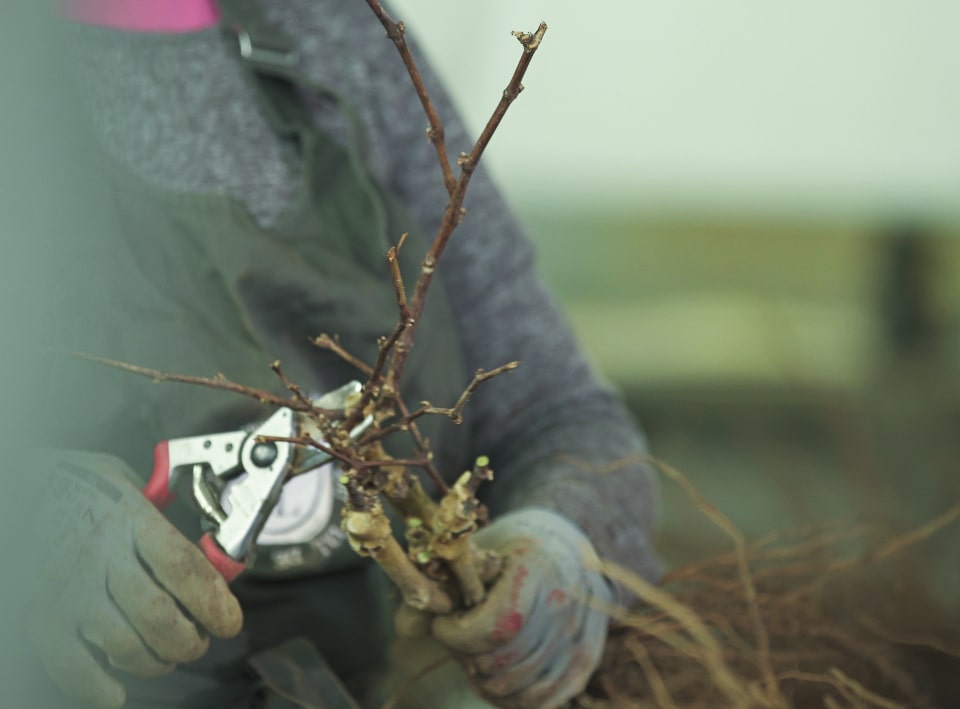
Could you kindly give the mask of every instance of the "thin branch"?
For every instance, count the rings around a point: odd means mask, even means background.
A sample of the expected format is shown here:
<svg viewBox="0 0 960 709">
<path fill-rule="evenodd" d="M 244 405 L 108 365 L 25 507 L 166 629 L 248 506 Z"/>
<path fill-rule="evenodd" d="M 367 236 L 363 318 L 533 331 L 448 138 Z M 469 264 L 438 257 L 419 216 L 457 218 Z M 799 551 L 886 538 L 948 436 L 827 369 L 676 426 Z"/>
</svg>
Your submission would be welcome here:
<svg viewBox="0 0 960 709">
<path fill-rule="evenodd" d="M 405 321 L 399 322 L 389 336 L 381 341 L 378 350 L 378 356 L 370 376 L 369 388 L 373 390 L 379 385 L 383 378 L 383 374 L 389 354 L 402 338 L 403 334 L 412 328 L 415 321 L 411 318 Z M 391 389 L 391 393 L 396 393 L 396 389 Z"/>
<path fill-rule="evenodd" d="M 282 407 L 301 412 L 315 412 L 330 416 L 341 415 L 339 411 L 319 409 L 305 399 L 281 397 L 266 391 L 242 385 L 228 379 L 223 375 L 218 373 L 214 378 L 201 377 L 171 373 L 156 369 L 143 367 L 86 353 L 74 352 L 73 355 L 79 358 L 132 373 L 149 378 L 156 382 L 176 382 L 200 386 L 232 392 L 256 399 L 261 403 Z"/>
<path fill-rule="evenodd" d="M 477 370 L 473 379 L 452 408 L 441 408 L 424 406 L 424 414 L 436 414 L 448 416 L 456 424 L 462 423 L 462 411 L 469 399 L 480 384 L 501 374 L 515 369 L 520 365 L 520 361 L 513 361 L 488 372 L 481 369 Z"/>
<path fill-rule="evenodd" d="M 427 457 L 428 461 L 426 465 L 421 466 L 442 495 L 449 490 L 449 486 L 437 470 L 432 461 L 429 444 L 427 440 L 421 433 L 416 423 L 411 420 L 409 430 L 419 453 Z M 411 414 L 408 407 L 401 397 L 397 396 L 395 402 L 402 416 L 409 418 Z"/>
<path fill-rule="evenodd" d="M 367 376 L 371 375 L 373 371 L 372 367 L 350 353 L 341 345 L 338 339 L 332 338 L 326 334 L 321 335 L 309 341 L 319 348 L 327 350 L 332 352 Z"/>
<path fill-rule="evenodd" d="M 314 448 L 326 454 L 350 467 L 351 469 L 365 467 L 366 461 L 359 460 L 321 442 L 306 434 L 299 436 L 283 436 L 261 435 L 256 438 L 257 442 L 283 442 L 310 448 Z"/>
<path fill-rule="evenodd" d="M 386 338 L 382 338 L 378 345 L 378 357 L 369 375 L 368 381 L 364 386 L 359 400 L 346 420 L 344 425 L 347 430 L 351 430 L 364 418 L 366 406 L 378 396 L 380 404 L 386 399 L 396 398 L 397 391 L 394 387 L 394 382 L 388 382 L 388 386 L 382 387 L 384 380 L 384 372 L 390 353 L 401 341 L 403 333 L 412 328 L 415 321 L 411 318 L 405 321 L 398 322 L 393 331 Z"/>
<path fill-rule="evenodd" d="M 383 8 L 378 0 L 366 0 L 369 6 L 380 21 L 386 31 L 387 37 L 393 42 L 399 53 L 411 79 L 428 120 L 429 126 L 427 130 L 428 139 L 434 147 L 442 173 L 445 187 L 448 194 L 453 194 L 456 184 L 446 147 L 444 127 L 426 89 L 423 80 L 405 40 L 405 27 L 403 23 L 394 21 Z"/>
<path fill-rule="evenodd" d="M 344 453 L 305 434 L 301 436 L 291 437 L 262 435 L 257 437 L 257 442 L 286 442 L 305 447 L 312 447 L 340 461 L 353 470 L 357 470 L 388 466 L 422 467 L 429 460 L 426 458 L 412 458 L 408 459 L 394 458 L 388 458 L 373 460 L 362 460 L 354 458 Z"/>
<path fill-rule="evenodd" d="M 311 412 L 314 408 L 314 404 L 308 397 L 304 395 L 300 387 L 288 378 L 282 370 L 280 360 L 275 360 L 271 365 L 271 370 L 278 376 L 285 387 L 301 405 L 308 407 Z"/>
<path fill-rule="evenodd" d="M 387 259 L 390 270 L 398 306 L 400 322 L 405 323 L 411 319 L 411 315 L 408 306 L 406 292 L 398 261 L 398 252 L 407 236 L 404 232 L 397 247 L 390 247 L 387 254 Z"/>
<path fill-rule="evenodd" d="M 414 421 L 420 418 L 428 413 L 431 407 L 427 401 L 422 406 L 408 415 L 402 417 L 392 424 L 383 428 L 371 429 L 358 439 L 358 445 L 363 446 L 383 439 L 399 431 L 409 431 Z"/>
<path fill-rule="evenodd" d="M 474 378 L 458 399 L 454 406 L 449 408 L 435 407 L 428 402 L 422 402 L 420 407 L 412 412 L 405 415 L 397 421 L 386 427 L 370 431 L 358 440 L 361 445 L 382 439 L 396 432 L 409 430 L 414 421 L 426 415 L 443 415 L 452 419 L 455 424 L 462 424 L 462 410 L 478 386 L 482 383 L 500 374 L 515 369 L 520 365 L 520 361 L 514 361 L 488 372 L 481 369 L 477 370 Z"/>
<path fill-rule="evenodd" d="M 541 22 L 535 33 L 512 32 L 512 33 L 525 48 L 511 79 L 503 93 L 501 99 L 477 140 L 469 156 L 461 156 L 458 160 L 458 164 L 465 173 L 471 173 L 476 167 L 486 147 L 506 113 L 510 105 L 524 89 L 522 81 L 536 51 L 539 47 L 547 29 L 546 23 Z"/>
<path fill-rule="evenodd" d="M 421 467 L 430 460 L 425 457 L 423 458 L 410 458 L 406 459 L 398 458 L 389 458 L 380 460 L 362 461 L 359 466 L 362 469 L 392 466 Z"/>
<path fill-rule="evenodd" d="M 511 79 L 492 115 L 469 155 L 462 156 L 458 161 L 460 173 L 441 220 L 438 230 L 430 247 L 421 264 L 421 271 L 416 283 L 410 303 L 410 310 L 414 323 L 404 331 L 404 335 L 396 348 L 386 379 L 389 386 L 395 388 L 402 375 L 418 322 L 424 308 L 426 297 L 439 261 L 452 233 L 459 224 L 464 214 L 463 201 L 472 176 L 486 147 L 514 99 L 522 90 L 522 80 L 548 26 L 542 22 L 535 33 L 514 33 L 523 46 L 523 53 Z M 410 72 L 415 84 L 418 78 Z M 367 0 L 372 4 L 376 0 Z"/>
</svg>

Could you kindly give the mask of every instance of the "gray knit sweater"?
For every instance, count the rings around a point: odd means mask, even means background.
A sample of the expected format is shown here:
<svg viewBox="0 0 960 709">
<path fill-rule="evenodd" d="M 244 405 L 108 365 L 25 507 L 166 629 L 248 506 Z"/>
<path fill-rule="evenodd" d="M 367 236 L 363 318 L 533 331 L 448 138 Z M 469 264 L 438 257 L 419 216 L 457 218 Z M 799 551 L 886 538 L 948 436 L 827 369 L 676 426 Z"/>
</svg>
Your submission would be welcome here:
<svg viewBox="0 0 960 709">
<path fill-rule="evenodd" d="M 468 214 L 444 256 L 439 274 L 461 329 L 468 370 L 491 368 L 513 359 L 523 360 L 521 372 L 485 383 L 470 401 L 475 448 L 498 461 L 497 479 L 488 492 L 493 513 L 530 505 L 552 507 L 580 525 L 603 556 L 654 578 L 659 570 L 652 543 L 656 519 L 656 489 L 650 470 L 634 458 L 645 451 L 645 441 L 614 393 L 600 383 L 578 348 L 565 321 L 534 270 L 534 249 L 482 167 L 473 179 L 466 203 Z M 270 226 L 289 205 L 301 172 L 297 156 L 276 139 L 265 119 L 258 113 L 232 53 L 234 44 L 217 29 L 178 35 L 149 35 L 78 26 L 72 34 L 77 38 L 77 77 L 102 149 L 150 183 L 176 192 L 219 192 L 242 200 L 261 224 Z M 262 3 L 268 18 L 299 41 L 303 68 L 312 80 L 334 88 L 358 107 L 369 132 L 371 165 L 375 175 L 400 196 L 426 235 L 436 232 L 446 197 L 432 148 L 425 139 L 426 120 L 395 50 L 365 3 L 333 0 L 287 0 L 282 3 Z M 413 49 L 444 123 L 452 155 L 472 144 L 448 97 L 414 44 Z M 346 127 L 332 124 L 317 111 L 320 127 L 337 137 Z"/>
</svg>

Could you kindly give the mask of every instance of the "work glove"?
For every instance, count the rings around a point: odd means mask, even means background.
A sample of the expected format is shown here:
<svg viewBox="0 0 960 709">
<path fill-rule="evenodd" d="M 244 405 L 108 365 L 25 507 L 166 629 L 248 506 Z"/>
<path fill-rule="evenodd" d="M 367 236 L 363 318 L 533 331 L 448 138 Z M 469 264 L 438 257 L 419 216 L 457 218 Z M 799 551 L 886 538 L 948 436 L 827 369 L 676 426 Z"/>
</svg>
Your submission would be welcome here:
<svg viewBox="0 0 960 709">
<path fill-rule="evenodd" d="M 177 665 L 199 659 L 209 647 L 209 634 L 228 638 L 239 633 L 243 621 L 239 603 L 200 549 L 183 536 L 153 506 L 134 485 L 132 471 L 118 458 L 100 454 L 68 452 L 44 455 L 44 471 L 49 474 L 40 515 L 53 548 L 43 548 L 49 559 L 38 575 L 39 584 L 26 631 L 48 676 L 66 693 L 100 707 L 122 707 L 126 690 L 104 665 L 135 675 L 149 677 L 164 675 Z"/>
<path fill-rule="evenodd" d="M 557 707 L 582 692 L 603 655 L 609 619 L 604 610 L 613 602 L 613 588 L 596 569 L 597 556 L 585 535 L 564 517 L 544 509 L 526 509 L 501 517 L 473 537 L 479 546 L 497 551 L 504 560 L 503 570 L 481 605 L 462 613 L 439 617 L 432 622 L 432 634 L 463 664 L 479 696 L 504 709 L 537 707 L 546 709 Z"/>
</svg>

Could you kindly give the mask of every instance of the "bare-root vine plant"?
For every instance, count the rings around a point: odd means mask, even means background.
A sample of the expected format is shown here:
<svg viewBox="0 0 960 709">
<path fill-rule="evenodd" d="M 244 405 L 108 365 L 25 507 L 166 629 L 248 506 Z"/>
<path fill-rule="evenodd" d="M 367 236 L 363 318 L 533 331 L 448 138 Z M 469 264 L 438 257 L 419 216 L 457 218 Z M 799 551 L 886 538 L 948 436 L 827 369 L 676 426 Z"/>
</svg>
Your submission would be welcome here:
<svg viewBox="0 0 960 709">
<path fill-rule="evenodd" d="M 399 589 L 404 601 L 398 619 L 405 634 L 420 634 L 428 617 L 479 604 L 499 572 L 501 559 L 475 545 L 472 534 L 487 516 L 475 495 L 480 484 L 493 476 L 488 458 L 482 456 L 450 486 L 435 466 L 429 444 L 417 426 L 422 417 L 439 414 L 459 424 L 470 395 L 487 380 L 517 368 L 518 361 L 475 374 L 456 402 L 444 408 L 425 401 L 411 409 L 400 395 L 405 367 L 432 283 L 447 244 L 465 215 L 463 204 L 473 173 L 507 110 L 523 89 L 522 79 L 548 28 L 543 23 L 532 33 L 514 32 L 522 47 L 522 55 L 495 109 L 471 150 L 450 161 L 443 126 L 405 39 L 405 25 L 392 19 L 377 0 L 366 0 L 400 54 L 428 120 L 427 137 L 434 149 L 448 197 L 438 229 L 423 258 L 412 291 L 404 282 L 398 260 L 404 236 L 385 254 L 397 304 L 397 324 L 379 340 L 376 360 L 368 364 L 344 348 L 334 334 L 320 334 L 312 342 L 354 366 L 365 380 L 361 390 L 338 409 L 322 408 L 285 375 L 279 361 L 271 365 L 287 394 L 280 395 L 234 382 L 219 374 L 211 378 L 172 373 L 88 355 L 80 356 L 160 381 L 173 381 L 225 390 L 297 412 L 303 424 L 290 441 L 303 451 L 320 450 L 337 461 L 347 494 L 342 525 L 354 550 L 377 561 Z M 812 596 L 831 574 L 863 563 L 857 559 L 817 563 L 806 558 L 832 543 L 830 535 L 771 550 L 763 539 L 748 547 L 742 534 L 676 471 L 659 463 L 660 471 L 681 484 L 702 511 L 736 542 L 734 553 L 672 571 L 661 588 L 609 563 L 603 570 L 645 602 L 639 610 L 607 608 L 615 622 L 606 657 L 589 691 L 576 699 L 576 706 L 594 709 L 625 706 L 777 708 L 808 705 L 800 698 L 813 687 L 816 707 L 928 707 L 922 687 L 897 667 L 900 642 L 839 627 L 835 619 L 822 614 Z M 924 528 L 884 545 L 864 560 L 880 559 L 924 539 L 960 516 L 956 507 Z M 411 458 L 393 458 L 383 447 L 386 437 L 405 432 L 414 442 Z M 405 523 L 405 544 L 394 536 L 386 509 L 394 508 Z M 423 471 L 441 492 L 439 501 L 426 494 L 416 471 Z M 369 422 L 361 435 L 350 436 L 358 424 Z M 777 566 L 755 568 L 769 561 Z"/>
<path fill-rule="evenodd" d="M 486 512 L 475 496 L 480 483 L 493 477 L 489 460 L 483 456 L 450 487 L 435 466 L 429 443 L 418 430 L 417 420 L 428 415 L 442 415 L 458 424 L 471 394 L 485 381 L 516 368 L 520 362 L 510 362 L 490 371 L 478 370 L 457 401 L 447 408 L 424 402 L 411 409 L 399 394 L 405 367 L 436 271 L 448 242 L 465 215 L 463 203 L 471 179 L 486 148 L 510 106 L 523 89 L 522 79 L 548 28 L 544 22 L 533 33 L 513 32 L 522 46 L 522 55 L 497 105 L 472 149 L 456 158 L 457 175 L 448 156 L 444 128 L 405 39 L 405 24 L 392 19 L 377 0 L 366 0 L 403 60 L 428 120 L 427 138 L 434 147 L 448 197 L 439 227 L 422 260 L 418 276 L 410 291 L 405 283 L 397 260 L 405 235 L 385 254 L 397 302 L 397 322 L 392 331 L 379 338 L 376 362 L 363 362 L 342 346 L 335 335 L 321 334 L 312 341 L 318 347 L 332 352 L 354 366 L 365 378 L 362 388 L 341 410 L 322 408 L 285 375 L 278 360 L 271 366 L 287 391 L 285 396 L 239 384 L 219 374 L 211 378 L 172 373 L 88 355 L 80 356 L 161 381 L 174 381 L 229 391 L 297 412 L 304 423 L 293 437 L 270 439 L 324 452 L 338 462 L 341 472 L 339 479 L 347 491 L 342 524 L 353 550 L 376 561 L 400 590 L 411 622 L 421 622 L 432 614 L 444 614 L 482 602 L 489 585 L 499 573 L 500 559 L 493 553 L 476 547 L 470 534 L 485 520 Z M 385 437 L 404 431 L 414 440 L 414 458 L 394 459 L 384 449 Z M 406 526 L 406 549 L 393 534 L 384 503 L 398 512 Z M 442 493 L 438 502 L 427 495 L 417 474 L 422 469 Z M 372 422 L 358 437 L 350 434 L 361 422 Z"/>
</svg>

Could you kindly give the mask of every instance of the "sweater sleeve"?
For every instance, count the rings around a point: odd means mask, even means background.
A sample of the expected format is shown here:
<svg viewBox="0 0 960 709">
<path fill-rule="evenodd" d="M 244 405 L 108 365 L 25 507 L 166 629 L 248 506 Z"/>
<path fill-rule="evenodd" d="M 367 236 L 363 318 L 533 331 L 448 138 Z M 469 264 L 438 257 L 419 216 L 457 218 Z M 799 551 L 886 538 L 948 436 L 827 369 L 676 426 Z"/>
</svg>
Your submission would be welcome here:
<svg viewBox="0 0 960 709">
<path fill-rule="evenodd" d="M 555 301 L 536 272 L 534 247 L 482 165 L 473 178 L 465 205 L 468 213 L 444 253 L 438 273 L 456 317 L 468 368 L 488 370 L 514 359 L 522 360 L 520 369 L 482 384 L 468 406 L 475 451 L 491 456 L 497 478 L 488 488 L 488 501 L 494 514 L 529 506 L 547 507 L 559 512 L 582 527 L 602 556 L 655 580 L 660 567 L 652 545 L 658 516 L 656 484 L 650 467 L 643 461 L 646 441 L 617 396 L 592 370 Z M 350 44 L 365 54 L 354 74 L 365 79 L 351 87 L 373 129 L 372 155 L 377 171 L 401 197 L 429 237 L 437 230 L 446 197 L 433 149 L 425 137 L 426 120 L 399 57 L 371 13 L 358 2 L 361 11 L 349 26 Z M 409 32 L 407 38 L 445 127 L 450 155 L 469 150 L 472 143 L 451 101 Z M 522 100 L 536 100 L 532 90 Z M 509 114 L 502 129 L 509 130 Z"/>
</svg>

